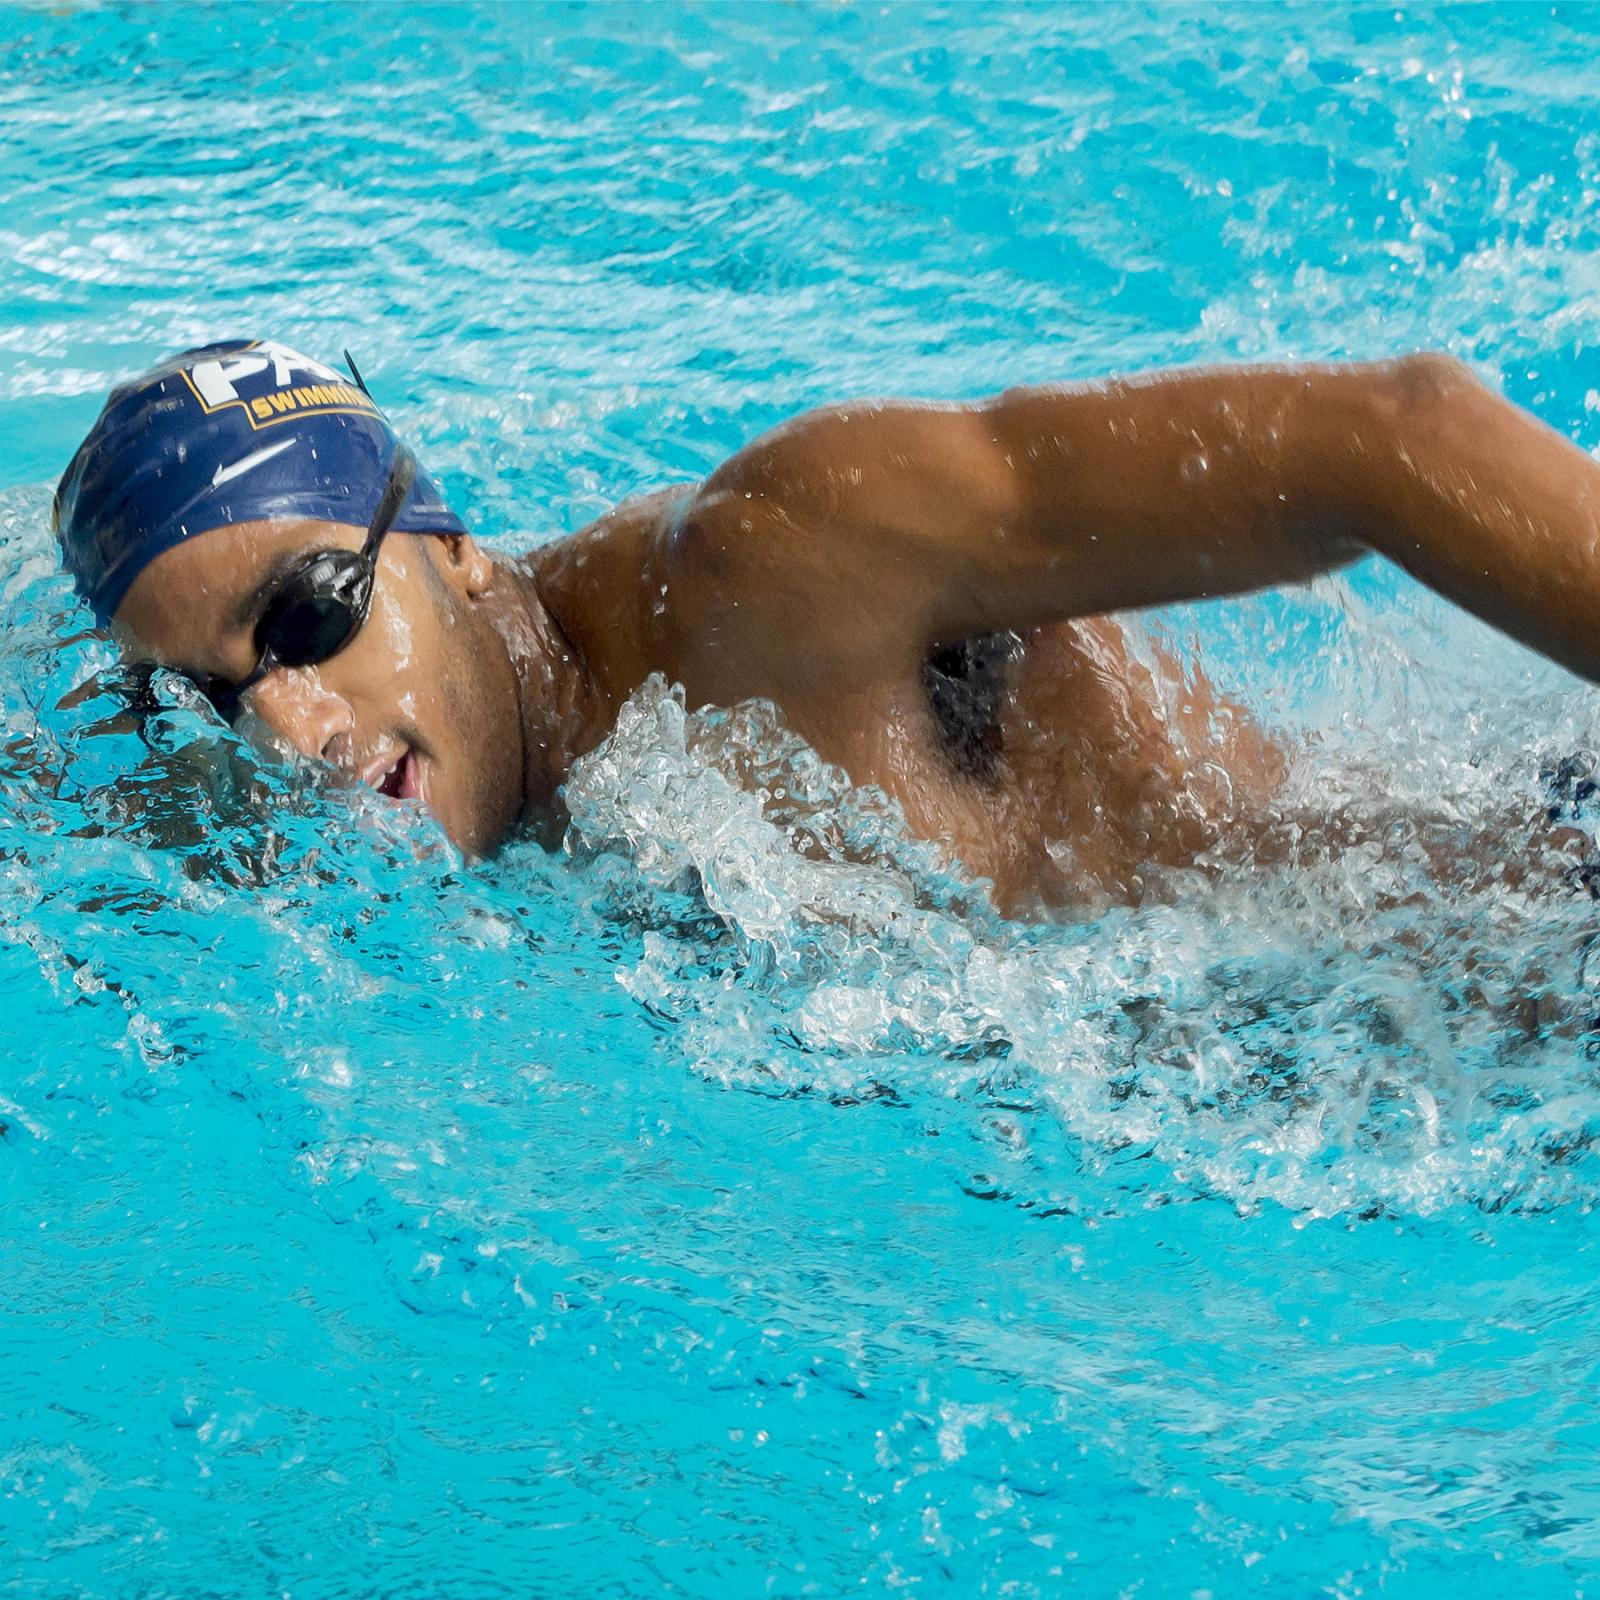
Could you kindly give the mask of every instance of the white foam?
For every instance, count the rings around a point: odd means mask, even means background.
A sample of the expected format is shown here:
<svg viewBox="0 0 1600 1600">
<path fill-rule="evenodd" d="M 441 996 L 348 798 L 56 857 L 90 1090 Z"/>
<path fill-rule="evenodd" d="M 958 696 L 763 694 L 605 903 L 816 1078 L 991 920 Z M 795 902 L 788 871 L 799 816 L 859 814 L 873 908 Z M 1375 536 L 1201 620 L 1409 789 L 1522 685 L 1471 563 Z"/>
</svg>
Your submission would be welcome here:
<svg viewBox="0 0 1600 1600">
<path fill-rule="evenodd" d="M 1212 878 L 1194 874 L 1168 885 L 1165 902 L 1109 912 L 1084 927 L 1005 924 L 935 847 L 910 839 L 883 795 L 854 790 L 759 703 L 730 713 L 687 713 L 680 695 L 655 678 L 626 705 L 614 734 L 571 775 L 569 850 L 592 858 L 612 909 L 646 924 L 643 957 L 620 977 L 639 1002 L 675 1022 L 698 1069 L 718 1080 L 766 1089 L 948 1096 L 982 1107 L 995 1095 L 999 1059 L 1006 1095 L 1059 1122 L 1098 1163 L 1148 1151 L 1164 1171 L 1158 1190 L 1218 1193 L 1244 1209 L 1270 1201 L 1313 1216 L 1390 1207 L 1419 1213 L 1464 1200 L 1492 1206 L 1591 1198 L 1598 1178 L 1585 1152 L 1599 1106 L 1589 1080 L 1580 974 L 1592 903 L 1568 885 L 1543 816 L 1534 728 L 1546 739 L 1564 714 L 1553 701 L 1490 752 L 1462 743 L 1460 724 L 1421 723 L 1403 693 L 1416 662 L 1399 652 L 1386 668 L 1364 661 L 1374 700 L 1361 715 L 1320 731 L 1287 787 L 1277 822 L 1296 846 L 1272 867 L 1219 855 Z M 1434 867 L 1436 855 L 1489 851 L 1477 882 Z M 1531 888 L 1513 888 L 1495 868 L 1495 854 L 1544 874 Z M 1344 810 L 1346 838 L 1318 843 L 1314 819 L 1332 806 Z"/>
</svg>

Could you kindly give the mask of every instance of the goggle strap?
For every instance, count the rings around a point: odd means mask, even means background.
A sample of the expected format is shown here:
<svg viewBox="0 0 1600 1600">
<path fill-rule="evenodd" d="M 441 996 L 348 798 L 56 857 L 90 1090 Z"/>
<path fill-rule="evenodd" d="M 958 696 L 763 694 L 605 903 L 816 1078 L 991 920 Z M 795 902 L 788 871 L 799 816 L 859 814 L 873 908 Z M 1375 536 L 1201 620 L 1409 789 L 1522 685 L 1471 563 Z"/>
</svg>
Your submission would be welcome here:
<svg viewBox="0 0 1600 1600">
<path fill-rule="evenodd" d="M 371 393 L 349 349 L 345 347 L 343 354 L 348 369 L 357 387 L 370 399 Z"/>
<path fill-rule="evenodd" d="M 363 560 L 369 561 L 379 542 L 388 531 L 409 493 L 415 478 L 417 467 L 415 458 L 404 444 L 398 446 L 385 489 L 373 517 L 362 553 Z"/>
</svg>

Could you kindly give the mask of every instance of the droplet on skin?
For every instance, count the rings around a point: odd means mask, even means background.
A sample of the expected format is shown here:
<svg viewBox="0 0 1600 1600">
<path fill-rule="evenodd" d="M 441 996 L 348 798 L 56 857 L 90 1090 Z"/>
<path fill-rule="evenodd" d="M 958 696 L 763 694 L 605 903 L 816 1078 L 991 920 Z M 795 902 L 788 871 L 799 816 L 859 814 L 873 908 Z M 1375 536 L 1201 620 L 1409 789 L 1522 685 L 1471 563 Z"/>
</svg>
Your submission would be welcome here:
<svg viewBox="0 0 1600 1600">
<path fill-rule="evenodd" d="M 1185 457 L 1180 464 L 1179 471 L 1181 479 L 1186 482 L 1197 482 L 1205 478 L 1209 471 L 1210 463 L 1204 452 L 1195 452 Z"/>
</svg>

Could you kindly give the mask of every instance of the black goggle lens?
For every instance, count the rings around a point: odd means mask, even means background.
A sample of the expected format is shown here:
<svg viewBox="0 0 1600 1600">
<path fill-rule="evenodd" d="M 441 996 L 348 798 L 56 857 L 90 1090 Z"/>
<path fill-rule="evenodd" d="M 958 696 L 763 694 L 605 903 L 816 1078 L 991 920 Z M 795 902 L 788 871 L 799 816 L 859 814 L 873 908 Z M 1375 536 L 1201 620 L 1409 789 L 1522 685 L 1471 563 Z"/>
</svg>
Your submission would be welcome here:
<svg viewBox="0 0 1600 1600">
<path fill-rule="evenodd" d="M 290 668 L 319 664 L 341 650 L 364 621 L 364 568 L 360 558 L 352 554 L 347 561 L 336 562 L 331 556 L 320 558 L 306 573 L 288 583 L 257 626 L 256 643 L 263 657 Z"/>
</svg>

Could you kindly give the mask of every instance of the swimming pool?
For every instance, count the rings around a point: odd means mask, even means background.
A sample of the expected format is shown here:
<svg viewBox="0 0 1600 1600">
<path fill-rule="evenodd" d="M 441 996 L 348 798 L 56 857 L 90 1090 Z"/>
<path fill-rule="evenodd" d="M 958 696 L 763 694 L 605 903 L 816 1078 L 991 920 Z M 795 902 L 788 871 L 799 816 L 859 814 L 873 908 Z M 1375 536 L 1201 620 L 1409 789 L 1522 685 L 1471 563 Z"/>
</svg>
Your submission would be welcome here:
<svg viewBox="0 0 1600 1600">
<path fill-rule="evenodd" d="M 1600 308 L 1600 13 L 1587 9 L 1313 10 L 277 7 L 28 7 L 0 10 L 0 976 L 0 1546 L 16 1596 L 986 1594 L 1581 1595 L 1600 1563 L 1595 1220 L 1600 1087 L 1582 1032 L 1590 901 L 1435 884 L 1418 859 L 1427 837 L 1481 835 L 1512 861 L 1543 846 L 1526 823 L 1548 757 L 1596 745 L 1596 697 L 1376 568 L 1303 592 L 1141 620 L 1299 741 L 1305 800 L 1368 819 L 1350 848 L 1059 928 L 1011 926 L 755 711 L 696 718 L 653 689 L 574 782 L 571 848 L 466 870 L 416 817 L 285 773 L 222 738 L 173 682 L 143 733 L 123 712 L 112 654 L 70 602 L 45 530 L 49 487 L 108 385 L 165 350 L 243 331 L 356 358 L 470 524 L 508 548 L 572 530 L 624 493 L 703 473 L 750 435 L 809 403 L 883 391 L 952 395 L 1174 361 L 1451 349 L 1589 448 L 1600 442 L 1590 329 Z M 725 773 L 753 759 L 784 778 L 790 815 L 766 818 Z M 799 855 L 785 827 L 850 838 L 861 865 Z"/>
</svg>

